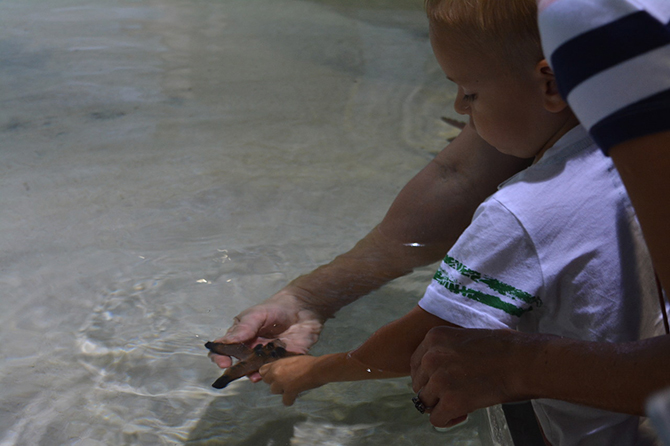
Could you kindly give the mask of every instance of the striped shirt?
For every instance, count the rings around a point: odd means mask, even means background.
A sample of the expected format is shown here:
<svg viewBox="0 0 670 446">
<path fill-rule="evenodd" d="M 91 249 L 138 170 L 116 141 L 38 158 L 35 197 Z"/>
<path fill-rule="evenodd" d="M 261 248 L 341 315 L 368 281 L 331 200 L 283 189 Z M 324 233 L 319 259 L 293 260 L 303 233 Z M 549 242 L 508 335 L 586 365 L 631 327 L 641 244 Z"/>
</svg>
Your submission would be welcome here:
<svg viewBox="0 0 670 446">
<path fill-rule="evenodd" d="M 539 22 L 544 52 L 556 74 L 559 90 L 598 145 L 606 152 L 614 145 L 644 135 L 670 130 L 670 0 L 539 0 Z"/>
</svg>

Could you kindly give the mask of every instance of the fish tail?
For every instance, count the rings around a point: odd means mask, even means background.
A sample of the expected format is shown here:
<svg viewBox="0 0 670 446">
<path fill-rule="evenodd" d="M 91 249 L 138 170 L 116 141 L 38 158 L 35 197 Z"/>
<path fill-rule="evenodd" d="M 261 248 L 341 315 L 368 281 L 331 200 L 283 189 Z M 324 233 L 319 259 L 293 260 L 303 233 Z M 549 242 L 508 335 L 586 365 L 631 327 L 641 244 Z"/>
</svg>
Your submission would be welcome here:
<svg viewBox="0 0 670 446">
<path fill-rule="evenodd" d="M 211 386 L 217 389 L 221 389 L 225 388 L 228 384 L 234 380 L 234 379 L 229 376 L 225 375 L 223 375 L 215 381 Z"/>
</svg>

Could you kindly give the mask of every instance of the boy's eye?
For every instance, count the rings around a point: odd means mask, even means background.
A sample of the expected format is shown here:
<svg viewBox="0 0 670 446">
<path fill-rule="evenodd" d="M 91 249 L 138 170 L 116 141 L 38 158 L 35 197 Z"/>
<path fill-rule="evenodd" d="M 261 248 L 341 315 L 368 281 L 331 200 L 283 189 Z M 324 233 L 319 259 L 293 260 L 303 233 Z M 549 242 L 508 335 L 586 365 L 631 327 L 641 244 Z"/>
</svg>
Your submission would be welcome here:
<svg viewBox="0 0 670 446">
<path fill-rule="evenodd" d="M 463 100 L 467 101 L 471 101 L 475 99 L 477 95 L 475 94 L 464 94 L 463 99 Z"/>
</svg>

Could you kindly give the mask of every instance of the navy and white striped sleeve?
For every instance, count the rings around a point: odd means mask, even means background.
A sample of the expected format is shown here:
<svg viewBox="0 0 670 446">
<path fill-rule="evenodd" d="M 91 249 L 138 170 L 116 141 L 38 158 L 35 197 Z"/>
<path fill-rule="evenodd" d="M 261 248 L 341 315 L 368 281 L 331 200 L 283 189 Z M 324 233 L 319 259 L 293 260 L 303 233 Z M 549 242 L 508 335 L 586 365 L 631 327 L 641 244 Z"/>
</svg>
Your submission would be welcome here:
<svg viewBox="0 0 670 446">
<path fill-rule="evenodd" d="M 560 92 L 596 142 L 606 152 L 614 145 L 640 136 L 670 130 L 670 0 L 539 0 L 539 23 L 544 52 L 555 72 Z"/>
</svg>

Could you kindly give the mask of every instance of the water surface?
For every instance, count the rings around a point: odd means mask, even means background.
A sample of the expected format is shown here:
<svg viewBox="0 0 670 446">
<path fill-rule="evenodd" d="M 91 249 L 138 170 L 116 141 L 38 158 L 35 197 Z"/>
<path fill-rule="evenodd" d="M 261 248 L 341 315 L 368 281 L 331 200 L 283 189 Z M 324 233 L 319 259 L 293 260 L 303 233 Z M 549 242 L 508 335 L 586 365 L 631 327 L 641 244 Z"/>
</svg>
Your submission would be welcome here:
<svg viewBox="0 0 670 446">
<path fill-rule="evenodd" d="M 0 446 L 19 445 L 392 445 L 485 444 L 487 424 L 480 413 L 463 427 L 447 433 L 435 432 L 411 405 L 409 379 L 331 385 L 309 392 L 288 410 L 263 386 L 240 380 L 221 392 L 209 386 L 221 372 L 207 359 L 203 343 L 222 334 L 238 312 L 272 294 L 290 280 L 351 247 L 381 219 L 396 193 L 456 132 L 439 118 L 453 115 L 450 104 L 454 94 L 432 57 L 420 1 L 182 0 L 7 0 L 0 2 L 0 175 L 0 228 Z M 432 272 L 428 267 L 385 288 L 349 308 L 329 324 L 315 353 L 354 348 L 380 325 L 403 314 L 416 303 Z"/>
</svg>

